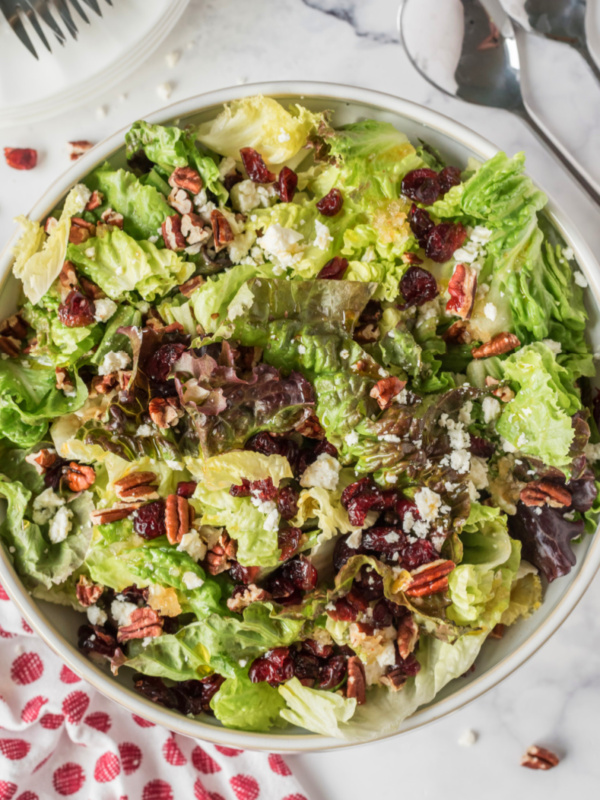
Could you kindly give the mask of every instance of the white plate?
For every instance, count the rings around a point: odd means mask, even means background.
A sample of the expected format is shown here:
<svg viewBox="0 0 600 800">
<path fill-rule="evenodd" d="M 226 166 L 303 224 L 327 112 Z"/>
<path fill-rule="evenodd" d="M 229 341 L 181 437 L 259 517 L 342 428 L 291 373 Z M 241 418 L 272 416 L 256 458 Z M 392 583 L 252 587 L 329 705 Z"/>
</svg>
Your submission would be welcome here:
<svg viewBox="0 0 600 800">
<path fill-rule="evenodd" d="M 323 83 L 299 82 L 273 82 L 225 89 L 181 101 L 150 116 L 150 122 L 163 123 L 176 119 L 183 123 L 198 122 L 214 116 L 224 102 L 255 93 L 271 94 L 283 102 L 301 102 L 313 110 L 334 109 L 336 124 L 372 117 L 393 123 L 413 140 L 425 139 L 439 149 L 451 163 L 464 164 L 471 155 L 485 161 L 497 152 L 497 148 L 479 135 L 443 115 L 405 100 L 368 90 Z M 71 609 L 36 601 L 25 591 L 4 550 L 0 547 L 0 580 L 37 633 L 61 656 L 68 666 L 104 694 L 133 712 L 169 729 L 189 736 L 204 738 L 227 746 L 285 752 L 296 752 L 347 747 L 350 743 L 293 729 L 285 733 L 259 734 L 225 729 L 215 720 L 193 720 L 158 706 L 134 692 L 131 686 L 131 673 L 123 669 L 117 679 L 89 662 L 76 648 L 76 634 L 83 617 Z M 600 566 L 600 538 L 597 534 L 576 545 L 577 563 L 569 575 L 556 581 L 548 587 L 542 607 L 532 617 L 509 628 L 504 638 L 486 644 L 477 660 L 475 671 L 451 683 L 427 706 L 420 709 L 403 723 L 397 735 L 419 728 L 459 708 L 491 688 L 521 665 L 556 631 L 578 602 Z M 595 349 L 600 349 L 600 272 L 595 258 L 578 231 L 557 202 L 551 201 L 548 208 L 554 224 L 571 247 L 589 283 L 588 308 L 590 315 L 589 334 Z M 33 207 L 30 217 L 41 220 L 55 207 L 71 186 L 107 158 L 122 157 L 125 128 L 97 146 L 67 171 Z M 9 276 L 11 259 L 8 247 L 0 256 L 0 320 L 13 311 L 17 298 L 17 283 Z"/>
<path fill-rule="evenodd" d="M 53 15 L 68 39 L 63 47 L 42 22 L 53 53 L 48 52 L 27 21 L 26 27 L 39 58 L 37 62 L 9 26 L 4 17 L 0 15 L 0 128 L 39 121 L 62 113 L 107 91 L 120 83 L 147 58 L 173 28 L 188 4 L 188 0 L 114 0 L 113 7 L 99 0 L 102 18 L 83 5 L 91 24 L 85 23 L 70 5 L 72 15 L 79 32 L 77 42 L 71 38 L 57 12 L 53 9 Z"/>
</svg>

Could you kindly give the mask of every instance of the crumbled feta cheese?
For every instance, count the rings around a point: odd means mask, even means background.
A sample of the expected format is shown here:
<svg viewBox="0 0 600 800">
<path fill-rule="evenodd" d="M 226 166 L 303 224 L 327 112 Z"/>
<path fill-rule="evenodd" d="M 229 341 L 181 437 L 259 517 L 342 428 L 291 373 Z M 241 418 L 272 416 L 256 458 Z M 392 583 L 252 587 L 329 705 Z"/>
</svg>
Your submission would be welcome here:
<svg viewBox="0 0 600 800">
<path fill-rule="evenodd" d="M 543 339 L 542 344 L 546 345 L 555 355 L 560 354 L 562 350 L 562 347 L 561 343 L 551 339 Z"/>
<path fill-rule="evenodd" d="M 488 424 L 492 423 L 501 413 L 501 406 L 499 401 L 494 397 L 486 396 L 482 402 L 482 409 L 485 423 Z"/>
<path fill-rule="evenodd" d="M 458 418 L 460 423 L 464 425 L 469 425 L 472 421 L 471 413 L 473 408 L 473 404 L 472 401 L 468 401 L 460 408 Z"/>
<path fill-rule="evenodd" d="M 125 370 L 131 363 L 131 359 L 127 352 L 123 351 L 110 351 L 105 356 L 101 365 L 98 367 L 98 375 L 107 375 L 115 372 L 119 370 Z"/>
<path fill-rule="evenodd" d="M 282 127 L 278 136 L 278 142 L 283 143 L 290 141 L 291 135 Z"/>
<path fill-rule="evenodd" d="M 152 436 L 154 432 L 153 427 L 149 424 L 145 423 L 138 426 L 136 433 L 136 437 L 147 437 Z"/>
<path fill-rule="evenodd" d="M 386 543 L 392 544 L 397 542 L 401 539 L 398 533 L 394 531 L 390 531 L 392 532 L 387 533 L 383 538 Z"/>
<path fill-rule="evenodd" d="M 183 535 L 180 543 L 177 548 L 179 551 L 186 552 L 194 561 L 201 561 L 205 557 L 207 550 L 207 545 L 200 537 L 197 531 L 193 530 Z"/>
<path fill-rule="evenodd" d="M 587 279 L 583 273 L 579 271 L 575 271 L 573 274 L 574 281 L 579 287 L 584 288 L 588 287 L 588 283 Z"/>
<path fill-rule="evenodd" d="M 458 740 L 458 745 L 465 747 L 469 747 L 475 744 L 478 738 L 478 736 L 476 732 L 472 730 L 465 730 L 461 735 Z"/>
<path fill-rule="evenodd" d="M 600 460 L 600 444 L 592 444 L 588 443 L 585 448 L 584 452 L 586 457 L 589 462 L 594 462 Z"/>
<path fill-rule="evenodd" d="M 115 302 L 108 298 L 100 298 L 94 301 L 95 313 L 94 318 L 96 321 L 103 322 L 109 319 L 117 311 L 117 306 Z"/>
<path fill-rule="evenodd" d="M 346 541 L 346 545 L 351 548 L 357 549 L 361 546 L 362 538 L 362 531 L 363 530 L 359 529 L 352 532 Z"/>
<path fill-rule="evenodd" d="M 172 68 L 180 61 L 181 54 L 179 50 L 174 50 L 167 54 L 165 58 L 165 61 L 168 68 Z"/>
<path fill-rule="evenodd" d="M 406 388 L 404 388 L 398 393 L 393 397 L 393 402 L 403 405 L 406 405 L 408 402 L 408 392 Z"/>
<path fill-rule="evenodd" d="M 344 440 L 346 444 L 350 447 L 359 443 L 359 435 L 355 430 L 345 436 Z"/>
<path fill-rule="evenodd" d="M 73 512 L 65 506 L 63 504 L 56 512 L 50 524 L 48 534 L 51 541 L 56 544 L 64 541 L 67 537 L 72 525 L 72 520 Z"/>
<path fill-rule="evenodd" d="M 378 437 L 380 441 L 382 441 L 390 443 L 400 443 L 401 441 L 400 437 L 396 435 L 390 434 L 382 434 L 382 435 Z"/>
<path fill-rule="evenodd" d="M 344 350 L 340 351 L 340 357 L 343 359 L 348 359 L 350 354 L 349 355 L 349 351 L 346 349 L 342 349 Z"/>
<path fill-rule="evenodd" d="M 193 572 L 189 571 L 183 572 L 182 580 L 187 589 L 195 589 L 201 587 L 204 583 L 203 579 Z"/>
<path fill-rule="evenodd" d="M 403 530 L 407 533 L 412 531 L 415 523 L 415 519 L 412 512 L 409 511 L 404 514 L 403 521 Z"/>
<path fill-rule="evenodd" d="M 389 484 L 393 484 L 397 483 L 398 479 L 398 476 L 391 473 L 387 473 L 385 476 L 385 482 Z"/>
<path fill-rule="evenodd" d="M 471 463 L 470 478 L 476 489 L 480 490 L 485 488 L 489 485 L 488 468 L 486 461 L 480 457 L 472 456 Z"/>
<path fill-rule="evenodd" d="M 306 346 L 302 344 L 299 344 L 297 349 L 299 354 L 302 355 L 306 353 Z"/>
<path fill-rule="evenodd" d="M 236 169 L 236 161 L 231 157 L 227 156 L 222 158 L 220 162 L 218 167 L 219 173 L 220 178 L 223 179 L 232 172 Z"/>
<path fill-rule="evenodd" d="M 528 444 L 528 440 L 525 434 L 521 433 L 517 440 L 517 447 L 521 448 Z"/>
<path fill-rule="evenodd" d="M 94 604 L 87 608 L 87 617 L 91 625 L 97 625 L 102 626 L 107 620 L 107 615 L 104 610 L 103 610 Z"/>
<path fill-rule="evenodd" d="M 129 625 L 131 621 L 131 614 L 137 610 L 137 605 L 133 603 L 116 599 L 111 602 L 111 614 L 115 621 L 118 627 L 123 627 Z"/>
<path fill-rule="evenodd" d="M 303 473 L 300 481 L 300 485 L 305 488 L 318 487 L 323 488 L 329 491 L 334 491 L 338 485 L 341 466 L 338 460 L 326 453 L 322 453 L 317 457 L 316 461 L 309 465 Z"/>
<path fill-rule="evenodd" d="M 415 493 L 414 500 L 422 520 L 429 522 L 433 522 L 438 517 L 441 504 L 441 496 L 427 487 L 423 487 Z"/>
<path fill-rule="evenodd" d="M 329 244 L 334 240 L 330 233 L 329 228 L 318 220 L 315 220 L 315 239 L 313 244 L 322 250 L 326 250 L 329 248 Z"/>
<path fill-rule="evenodd" d="M 575 255 L 573 249 L 569 246 L 570 247 L 563 248 L 562 253 L 563 257 L 569 261 L 574 259 Z"/>
<path fill-rule="evenodd" d="M 304 237 L 300 233 L 289 228 L 285 228 L 276 222 L 268 227 L 264 235 L 256 241 L 264 251 L 276 258 L 281 268 L 285 269 L 292 266 L 302 258 L 302 249 L 299 243 Z"/>
<path fill-rule="evenodd" d="M 231 192 L 232 204 L 234 209 L 246 214 L 256 208 L 262 207 L 266 208 L 270 206 L 272 200 L 275 196 L 274 190 L 271 186 L 267 186 L 255 183 L 250 180 L 243 180 L 233 186 Z"/>
<path fill-rule="evenodd" d="M 484 314 L 490 321 L 495 321 L 497 314 L 497 307 L 492 303 L 490 302 L 485 305 L 484 310 Z"/>
<path fill-rule="evenodd" d="M 273 501 L 262 501 L 259 496 L 254 495 L 250 498 L 252 503 L 265 517 L 263 524 L 264 529 L 268 531 L 277 530 L 279 523 L 279 515 L 276 503 Z"/>
<path fill-rule="evenodd" d="M 173 87 L 171 83 L 166 81 L 158 85 L 156 88 L 157 93 L 161 99 L 166 100 L 170 98 L 172 91 Z"/>
<path fill-rule="evenodd" d="M 468 472 L 470 468 L 470 452 L 464 448 L 460 450 L 456 450 L 451 453 L 450 460 L 450 465 L 453 470 L 460 473 Z"/>
<path fill-rule="evenodd" d="M 93 247 L 88 247 L 84 252 L 87 258 L 94 259 L 95 257 L 95 248 Z"/>
<path fill-rule="evenodd" d="M 46 524 L 58 509 L 65 504 L 65 500 L 57 494 L 49 486 L 33 500 L 32 515 L 33 522 L 39 525 Z"/>
<path fill-rule="evenodd" d="M 511 444 L 508 440 L 504 439 L 502 439 L 502 446 L 504 451 L 508 453 L 512 453 L 516 452 L 516 447 Z"/>
</svg>

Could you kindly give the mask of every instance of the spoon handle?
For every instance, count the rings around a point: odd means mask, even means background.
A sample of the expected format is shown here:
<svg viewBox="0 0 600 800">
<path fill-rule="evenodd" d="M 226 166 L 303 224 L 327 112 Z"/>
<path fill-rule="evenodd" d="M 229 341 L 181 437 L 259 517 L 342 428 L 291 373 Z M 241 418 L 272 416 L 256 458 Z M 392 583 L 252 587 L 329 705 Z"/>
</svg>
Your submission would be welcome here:
<svg viewBox="0 0 600 800">
<path fill-rule="evenodd" d="M 514 109 L 515 113 L 529 125 L 546 146 L 562 163 L 576 180 L 580 187 L 584 189 L 595 203 L 600 204 L 600 191 L 582 174 L 581 170 L 573 159 L 560 147 L 555 139 L 545 130 L 541 127 L 524 105 L 519 108 Z"/>
</svg>

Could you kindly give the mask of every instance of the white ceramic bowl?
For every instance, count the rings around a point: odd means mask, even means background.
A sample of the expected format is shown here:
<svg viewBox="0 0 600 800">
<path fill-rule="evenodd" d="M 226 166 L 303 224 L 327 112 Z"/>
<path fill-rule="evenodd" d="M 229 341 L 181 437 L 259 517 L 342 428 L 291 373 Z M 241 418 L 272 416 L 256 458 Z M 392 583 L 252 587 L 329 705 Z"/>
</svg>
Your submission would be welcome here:
<svg viewBox="0 0 600 800">
<path fill-rule="evenodd" d="M 148 119 L 152 122 L 197 122 L 212 117 L 224 102 L 256 93 L 270 94 L 285 102 L 299 101 L 315 110 L 334 109 L 336 124 L 372 117 L 393 123 L 414 141 L 423 138 L 438 148 L 452 163 L 465 164 L 469 156 L 488 159 L 498 151 L 490 142 L 456 122 L 431 110 L 395 97 L 367 90 L 324 83 L 286 82 L 233 87 L 184 100 L 152 114 Z M 70 609 L 34 600 L 24 589 L 4 551 L 0 547 L 0 580 L 34 629 L 68 666 L 105 695 L 135 713 L 169 729 L 229 746 L 287 752 L 333 749 L 349 745 L 344 741 L 326 738 L 297 729 L 285 733 L 259 734 L 225 729 L 216 721 L 196 721 L 158 706 L 133 691 L 130 671 L 123 669 L 117 679 L 91 663 L 76 648 L 76 634 L 83 617 Z M 600 539 L 595 535 L 576 545 L 577 564 L 569 575 L 556 581 L 547 588 L 542 608 L 532 617 L 509 628 L 504 638 L 484 646 L 473 673 L 448 685 L 429 705 L 420 709 L 401 726 L 399 733 L 405 733 L 425 725 L 463 706 L 494 686 L 521 665 L 556 631 L 578 602 L 600 566 Z M 600 274 L 596 260 L 579 233 L 557 202 L 550 201 L 549 212 L 555 225 L 573 250 L 589 284 L 590 337 L 596 349 L 600 348 Z M 123 161 L 124 129 L 96 146 L 61 176 L 32 209 L 30 217 L 39 221 L 54 208 L 70 187 L 107 158 Z M 10 244 L 0 257 L 0 319 L 14 309 L 18 288 L 10 273 Z"/>
</svg>

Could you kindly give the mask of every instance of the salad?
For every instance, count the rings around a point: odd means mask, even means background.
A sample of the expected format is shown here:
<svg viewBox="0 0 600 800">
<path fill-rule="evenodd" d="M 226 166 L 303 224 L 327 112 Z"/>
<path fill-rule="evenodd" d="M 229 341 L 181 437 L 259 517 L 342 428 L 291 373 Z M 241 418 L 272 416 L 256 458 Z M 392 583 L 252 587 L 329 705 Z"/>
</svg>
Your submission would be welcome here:
<svg viewBox="0 0 600 800">
<path fill-rule="evenodd" d="M 210 121 L 186 129 L 136 122 L 126 136 L 126 161 L 103 164 L 69 192 L 60 207 L 41 223 L 22 218 L 13 271 L 24 289 L 18 311 L 0 325 L 0 493 L 7 507 L 0 538 L 32 596 L 80 610 L 79 648 L 115 673 L 128 670 L 135 689 L 162 706 L 252 732 L 294 725 L 325 735 L 364 739 L 392 730 L 450 681 L 470 671 L 484 643 L 540 608 L 547 583 L 566 575 L 577 561 L 572 543 L 596 529 L 600 442 L 591 383 L 597 371 L 585 336 L 584 277 L 543 211 L 547 199 L 523 172 L 524 156 L 499 153 L 485 163 L 449 164 L 427 142 L 414 143 L 389 123 L 367 119 L 337 128 L 331 115 L 257 95 L 230 103 Z"/>
</svg>

